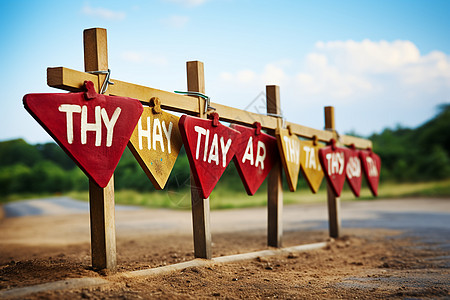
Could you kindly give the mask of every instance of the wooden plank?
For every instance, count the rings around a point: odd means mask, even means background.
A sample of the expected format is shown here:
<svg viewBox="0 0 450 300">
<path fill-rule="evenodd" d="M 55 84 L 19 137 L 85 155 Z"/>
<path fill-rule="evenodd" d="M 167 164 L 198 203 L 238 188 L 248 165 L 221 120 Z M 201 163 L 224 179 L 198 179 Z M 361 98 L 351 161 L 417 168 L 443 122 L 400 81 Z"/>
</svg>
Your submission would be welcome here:
<svg viewBox="0 0 450 300">
<path fill-rule="evenodd" d="M 340 198 L 336 197 L 330 184 L 327 181 L 327 200 L 329 220 L 329 233 L 330 237 L 337 238 L 340 236 L 340 229 L 341 225 L 340 214 Z M 325 107 L 325 128 L 331 132 L 335 130 L 335 122 L 334 107 L 330 106 Z"/>
<path fill-rule="evenodd" d="M 192 212 L 193 228 L 194 250 L 195 257 L 198 258 L 211 259 L 212 257 L 211 241 L 210 222 L 210 207 L 209 198 L 204 199 L 199 195 L 201 194 L 195 182 L 194 177 L 191 170 L 190 182 L 191 184 L 191 196 Z M 202 62 L 196 61 L 187 62 L 187 84 L 188 91 L 205 93 L 204 74 L 204 67 Z M 200 117 L 207 118 L 204 114 L 204 102 L 206 101 L 198 96 L 197 103 L 198 110 L 197 112 Z M 164 97 L 160 100 L 164 101 Z"/>
<path fill-rule="evenodd" d="M 90 212 L 92 264 L 94 269 L 104 269 L 115 270 L 117 266 L 116 255 L 115 222 L 114 193 L 114 180 L 113 176 L 105 188 L 100 187 L 94 182 L 89 179 L 89 194 Z M 85 71 L 108 70 L 107 51 L 107 36 L 106 29 L 96 28 L 84 30 L 84 49 Z M 93 80 L 94 84 L 97 84 L 97 88 L 101 85 L 100 80 L 104 79 L 104 76 L 93 76 L 98 80 Z"/>
<path fill-rule="evenodd" d="M 96 90 L 99 91 L 98 80 L 98 76 L 84 72 L 76 71 L 67 68 L 61 67 L 51 67 L 47 69 L 47 82 L 48 86 L 72 92 L 78 92 L 82 91 L 84 82 L 85 80 L 92 81 Z"/>
<path fill-rule="evenodd" d="M 354 144 L 356 148 L 363 149 L 372 148 L 372 141 L 370 140 L 365 139 L 357 137 L 345 135 L 341 135 L 339 138 L 339 140 L 342 145 L 349 146 L 353 144 Z"/>
<path fill-rule="evenodd" d="M 192 115 L 198 115 L 199 111 L 204 112 L 204 101 L 198 101 L 197 97 L 187 96 L 139 85 L 129 83 L 115 79 L 110 79 L 115 84 L 108 87 L 108 93 L 112 95 L 128 97 L 138 99 L 144 104 L 149 105 L 149 102 L 152 97 L 157 97 L 161 99 L 161 107 L 164 109 Z M 260 122 L 263 129 L 273 129 L 277 128 L 277 118 L 260 114 L 249 112 L 217 103 L 211 103 L 210 105 L 215 108 L 221 119 L 223 121 L 244 125 L 251 125 L 255 122 Z M 47 68 L 47 81 L 49 86 L 70 91 L 80 91 L 83 84 L 84 80 L 91 80 L 97 85 L 95 75 L 69 69 L 63 67 Z M 285 123 L 291 126 L 291 131 L 301 137 L 312 139 L 315 135 L 320 141 L 327 142 L 333 137 L 333 132 L 311 128 L 290 122 Z M 340 138 L 342 144 L 349 146 L 354 143 L 356 148 L 365 149 L 373 145 L 370 140 L 349 136 L 341 135 Z"/>
<path fill-rule="evenodd" d="M 282 219 L 283 201 L 282 178 L 282 168 L 280 159 L 278 158 L 268 176 L 267 192 L 268 200 L 268 219 L 267 238 L 268 246 L 277 247 L 282 247 Z M 280 98 L 280 93 L 279 86 L 271 85 L 273 86 L 266 86 L 267 113 L 281 115 Z M 275 127 L 267 133 L 275 136 Z"/>
<path fill-rule="evenodd" d="M 315 136 L 317 136 L 318 140 L 325 142 L 329 142 L 333 137 L 333 133 L 328 131 L 320 130 L 301 125 L 296 124 L 291 122 L 286 122 L 286 126 L 290 126 L 291 128 L 291 132 L 301 137 L 312 139 Z"/>
</svg>

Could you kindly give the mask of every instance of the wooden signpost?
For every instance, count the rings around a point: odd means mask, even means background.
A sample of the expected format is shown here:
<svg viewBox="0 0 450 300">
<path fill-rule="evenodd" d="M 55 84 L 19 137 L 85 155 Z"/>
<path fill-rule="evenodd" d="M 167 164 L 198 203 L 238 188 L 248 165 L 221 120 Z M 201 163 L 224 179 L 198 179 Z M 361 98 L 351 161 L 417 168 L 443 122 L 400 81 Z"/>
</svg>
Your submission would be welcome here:
<svg viewBox="0 0 450 300">
<path fill-rule="evenodd" d="M 47 69 L 47 82 L 49 86 L 73 92 L 83 92 L 84 81 L 92 81 L 96 91 L 101 91 L 108 95 L 138 99 L 143 104 L 149 107 L 137 125 L 131 118 L 128 125 L 135 130 L 130 142 L 130 147 L 156 187 L 162 188 L 165 183 L 180 146 L 179 140 L 176 136 L 176 120 L 164 111 L 169 110 L 198 117 L 194 119 L 184 115 L 179 122 L 185 129 L 185 145 L 191 157 L 191 169 L 207 163 L 209 167 L 201 167 L 206 173 L 198 169 L 191 175 L 191 194 L 194 246 L 195 258 L 211 258 L 211 234 L 209 224 L 209 194 L 213 185 L 208 178 L 217 177 L 218 171 L 212 177 L 210 171 L 216 169 L 224 169 L 234 155 L 233 141 L 239 139 L 240 133 L 213 120 L 206 120 L 211 111 L 212 106 L 222 121 L 251 127 L 257 121 L 268 135 L 274 136 L 278 132 L 281 157 L 275 158 L 268 176 L 268 221 L 267 234 L 269 246 L 282 247 L 282 215 L 283 201 L 281 159 L 289 172 L 289 185 L 291 190 L 295 190 L 301 158 L 299 137 L 329 143 L 333 137 L 345 146 L 355 145 L 357 149 L 366 149 L 373 146 L 369 140 L 343 135 L 338 137 L 334 127 L 334 111 L 332 107 L 325 108 L 326 130 L 319 130 L 289 122 L 284 123 L 281 119 L 280 93 L 278 86 L 266 86 L 267 106 L 267 115 L 252 113 L 217 103 L 207 103 L 199 94 L 182 95 L 112 79 L 113 85 L 106 86 L 108 65 L 106 34 L 106 29 L 95 28 L 84 31 L 85 73 L 61 67 Z M 114 216 L 114 178 L 112 174 L 109 179 L 90 179 L 89 190 L 90 204 L 92 263 L 94 268 L 99 269 L 107 268 L 112 270 L 116 268 L 115 223 Z M 115 140 L 124 110 L 115 115 L 116 108 L 92 104 L 86 106 L 88 127 L 78 129 L 75 124 L 83 114 L 83 104 L 69 104 L 81 106 L 81 114 L 75 106 L 63 107 L 59 114 L 67 121 L 72 117 L 74 133 L 80 131 L 80 137 L 85 134 L 87 141 L 98 142 L 100 131 L 91 124 L 102 122 L 102 138 L 100 142 L 102 147 L 107 147 L 108 141 Z M 205 93 L 203 62 L 187 62 L 187 80 L 189 92 Z M 360 157 L 372 190 L 376 193 L 380 163 L 376 155 L 364 152 Z M 330 228 L 330 236 L 338 238 L 340 225 L 339 210 L 339 201 L 329 184 L 328 201 Z M 253 146 L 253 156 L 250 149 L 244 153 L 246 163 L 251 163 L 251 155 L 253 159 L 253 167 L 268 167 L 269 146 L 265 144 L 267 152 L 265 157 L 254 136 L 252 143 L 244 139 L 244 144 Z M 68 126 L 60 130 L 69 145 Z M 148 159 L 142 151 L 151 149 L 155 155 Z M 250 183 L 248 191 L 253 192 L 258 184 Z M 166 168 L 162 173 L 158 173 L 160 168 Z M 99 118 L 96 106 L 100 107 Z M 287 168 L 288 163 L 294 164 Z M 136 114 L 140 114 L 136 108 Z"/>
<path fill-rule="evenodd" d="M 129 148 L 148 177 L 156 189 L 163 189 L 169 177 L 182 146 L 182 141 L 178 125 L 179 117 L 162 111 L 160 107 L 160 99 L 154 98 L 149 102 L 153 103 L 152 107 L 146 107 L 134 131 L 128 144 Z"/>
<path fill-rule="evenodd" d="M 315 193 L 317 192 L 324 177 L 324 173 L 321 167 L 319 159 L 319 149 L 323 147 L 323 145 L 318 143 L 316 138 L 310 141 L 304 140 L 300 140 L 300 164 L 302 173 L 312 192 Z"/>
<path fill-rule="evenodd" d="M 273 166 L 279 158 L 276 139 L 268 134 L 261 132 L 261 124 L 256 122 L 253 128 L 245 126 L 233 124 L 230 127 L 240 132 L 241 136 L 240 143 L 237 148 L 236 154 L 233 159 L 241 179 L 248 195 L 254 195 L 265 179 Z"/>
<path fill-rule="evenodd" d="M 289 188 L 291 192 L 296 191 L 298 181 L 298 177 L 300 168 L 300 141 L 296 135 L 291 132 L 290 127 L 287 128 L 289 129 L 277 128 L 276 132 L 278 148 L 281 155 L 281 159 L 285 172 Z"/>
</svg>

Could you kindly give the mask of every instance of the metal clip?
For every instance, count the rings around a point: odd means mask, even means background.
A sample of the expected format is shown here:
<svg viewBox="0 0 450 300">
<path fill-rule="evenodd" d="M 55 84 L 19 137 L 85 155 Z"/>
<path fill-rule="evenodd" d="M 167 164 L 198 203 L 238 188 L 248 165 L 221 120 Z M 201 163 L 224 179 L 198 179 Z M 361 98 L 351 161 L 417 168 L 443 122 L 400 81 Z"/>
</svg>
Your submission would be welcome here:
<svg viewBox="0 0 450 300">
<path fill-rule="evenodd" d="M 282 127 L 285 128 L 286 128 L 286 120 L 283 116 L 282 114 L 266 113 L 267 116 L 270 116 L 280 118 L 282 119 Z"/>
<path fill-rule="evenodd" d="M 174 91 L 175 93 L 180 94 L 184 94 L 184 95 L 200 97 L 204 99 L 205 99 L 206 103 L 204 113 L 205 114 L 207 113 L 209 109 L 216 110 L 215 108 L 210 106 L 210 97 L 206 95 L 199 92 L 195 92 L 189 91 L 186 92 L 182 91 Z"/>
<path fill-rule="evenodd" d="M 86 73 L 95 74 L 100 75 L 98 74 L 106 75 L 106 77 L 99 92 L 99 94 L 103 94 L 105 93 L 107 89 L 109 84 L 114 85 L 114 83 L 110 81 L 110 77 L 111 71 L 109 68 L 107 71 L 89 71 Z"/>
</svg>

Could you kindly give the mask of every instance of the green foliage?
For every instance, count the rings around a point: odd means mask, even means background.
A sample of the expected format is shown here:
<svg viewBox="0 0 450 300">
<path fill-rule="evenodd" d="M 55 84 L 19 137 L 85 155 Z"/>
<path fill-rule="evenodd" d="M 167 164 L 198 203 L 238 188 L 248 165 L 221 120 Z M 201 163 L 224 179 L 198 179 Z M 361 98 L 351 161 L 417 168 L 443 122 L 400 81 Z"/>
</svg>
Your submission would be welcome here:
<svg viewBox="0 0 450 300">
<path fill-rule="evenodd" d="M 410 129 L 398 127 L 394 130 L 390 129 L 385 129 L 382 133 L 373 135 L 369 138 L 373 141 L 373 147 L 375 152 L 380 155 L 382 162 L 381 180 L 386 180 L 403 182 L 408 181 L 421 181 L 445 179 L 450 177 L 450 104 L 440 106 L 440 110 L 437 116 L 416 129 Z"/>
</svg>

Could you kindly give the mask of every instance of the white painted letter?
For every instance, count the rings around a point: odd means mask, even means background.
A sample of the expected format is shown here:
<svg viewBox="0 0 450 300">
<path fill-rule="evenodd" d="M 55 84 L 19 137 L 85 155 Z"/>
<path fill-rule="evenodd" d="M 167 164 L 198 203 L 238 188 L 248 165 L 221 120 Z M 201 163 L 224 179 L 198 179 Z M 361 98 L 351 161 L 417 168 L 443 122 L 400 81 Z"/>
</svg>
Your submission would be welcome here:
<svg viewBox="0 0 450 300">
<path fill-rule="evenodd" d="M 139 145 L 139 149 L 142 150 L 143 148 L 142 144 L 143 142 L 143 137 L 146 137 L 147 139 L 147 147 L 149 151 L 151 148 L 151 129 L 150 125 L 151 123 L 151 119 L 149 115 L 147 118 L 147 129 L 145 130 L 143 130 L 142 123 L 142 116 L 140 119 L 138 123 L 138 133 Z"/>
<path fill-rule="evenodd" d="M 117 107 L 112 116 L 109 120 L 105 107 L 101 109 L 101 115 L 104 123 L 107 130 L 107 133 L 106 146 L 109 147 L 112 145 L 114 127 L 118 119 L 121 112 L 121 108 Z"/>
<path fill-rule="evenodd" d="M 315 154 L 314 148 L 310 148 L 311 152 L 310 150 L 309 161 L 309 168 L 317 169 L 316 163 Z"/>
<path fill-rule="evenodd" d="M 332 175 L 331 165 L 332 155 L 333 154 L 329 153 L 325 155 L 327 156 L 326 157 L 328 164 L 328 175 Z"/>
<path fill-rule="evenodd" d="M 338 153 L 337 154 L 337 158 L 339 162 L 339 174 L 343 174 L 345 161 L 345 156 L 344 152 L 340 152 Z"/>
<path fill-rule="evenodd" d="M 266 157 L 266 149 L 265 145 L 262 141 L 258 141 L 257 145 L 257 149 L 255 165 L 257 168 L 260 162 L 261 165 L 261 169 L 264 170 L 264 161 Z M 262 149 L 262 155 L 261 153 L 260 149 L 261 151 Z"/>
<path fill-rule="evenodd" d="M 227 144 L 225 145 L 224 146 L 224 141 L 223 137 L 220 137 L 220 142 L 222 151 L 223 163 L 224 164 L 222 164 L 225 169 L 226 165 L 226 160 L 227 152 L 228 152 L 232 142 L 232 140 L 230 139 L 227 140 Z"/>
<path fill-rule="evenodd" d="M 71 144 L 73 143 L 73 113 L 80 113 L 81 111 L 81 106 L 77 105 L 67 104 L 63 104 L 59 106 L 58 110 L 61 112 L 65 112 L 66 114 L 67 139 L 68 143 Z"/>
<path fill-rule="evenodd" d="M 199 157 L 199 153 L 201 138 L 201 136 L 206 134 L 206 129 L 205 129 L 202 127 L 198 126 L 194 126 L 194 130 L 198 133 L 197 139 L 196 156 L 197 161 Z"/>
<path fill-rule="evenodd" d="M 209 135 L 210 131 L 208 128 L 206 131 L 205 141 L 204 156 L 203 161 L 206 161 L 207 157 L 208 145 L 209 139 Z"/>
<path fill-rule="evenodd" d="M 173 124 L 171 121 L 169 124 L 169 128 L 167 129 L 165 125 L 165 121 L 163 121 L 162 124 L 162 128 L 167 139 L 167 145 L 169 155 L 171 152 L 171 134 L 173 126 Z"/>
<path fill-rule="evenodd" d="M 81 117 L 81 143 L 86 145 L 87 141 L 87 131 L 93 131 L 96 133 L 95 146 L 101 146 L 101 135 L 102 131 L 101 120 L 101 107 L 96 105 L 95 110 L 95 123 L 88 123 L 87 111 L 88 109 L 86 105 L 85 104 L 82 108 Z"/>
<path fill-rule="evenodd" d="M 211 163 L 211 161 L 215 161 L 217 166 L 219 163 L 219 162 L 218 138 L 217 134 L 214 134 L 210 149 L 208 160 L 208 163 Z"/>
<path fill-rule="evenodd" d="M 153 149 L 156 150 L 156 142 L 159 142 L 162 152 L 164 152 L 164 146 L 162 132 L 160 120 L 157 118 L 155 118 L 153 124 L 153 132 L 152 136 L 153 140 Z"/>
<path fill-rule="evenodd" d="M 370 177 L 374 177 L 378 176 L 378 171 L 374 162 L 372 158 L 370 157 L 366 157 L 366 161 L 368 165 L 369 172 L 368 172 Z"/>
<path fill-rule="evenodd" d="M 246 149 L 244 155 L 242 159 L 242 163 L 245 163 L 246 160 L 250 160 L 250 164 L 252 165 L 254 164 L 253 153 L 253 146 L 252 137 L 251 135 L 248 141 Z"/>
</svg>

